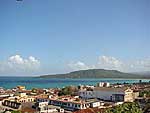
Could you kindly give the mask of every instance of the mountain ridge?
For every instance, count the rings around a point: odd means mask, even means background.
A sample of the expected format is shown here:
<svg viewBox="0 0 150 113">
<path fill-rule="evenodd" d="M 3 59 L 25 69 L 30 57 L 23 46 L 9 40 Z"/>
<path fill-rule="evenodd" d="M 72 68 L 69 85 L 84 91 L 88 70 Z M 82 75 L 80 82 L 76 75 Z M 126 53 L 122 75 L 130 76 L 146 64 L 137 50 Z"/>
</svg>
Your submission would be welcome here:
<svg viewBox="0 0 150 113">
<path fill-rule="evenodd" d="M 81 70 L 75 71 L 68 73 L 64 74 L 60 74 L 46 75 L 42 75 L 38 77 L 43 78 L 69 78 L 73 79 L 82 78 L 128 78 L 141 79 L 139 78 L 146 79 L 150 79 L 150 76 L 144 75 L 142 75 L 130 73 L 121 72 L 116 70 L 112 70 L 98 69 L 90 69 L 86 70 Z"/>
</svg>

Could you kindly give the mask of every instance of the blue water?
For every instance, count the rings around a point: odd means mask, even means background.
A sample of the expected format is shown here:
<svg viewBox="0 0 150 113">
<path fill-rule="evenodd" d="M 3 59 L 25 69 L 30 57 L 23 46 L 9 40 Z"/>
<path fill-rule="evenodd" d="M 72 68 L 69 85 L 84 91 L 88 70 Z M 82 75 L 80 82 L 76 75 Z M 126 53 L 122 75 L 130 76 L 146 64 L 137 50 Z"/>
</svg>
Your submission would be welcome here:
<svg viewBox="0 0 150 113">
<path fill-rule="evenodd" d="M 120 83 L 124 83 L 124 82 L 128 83 L 132 83 L 139 82 L 139 80 L 141 80 L 145 82 L 149 82 L 150 80 L 146 79 L 115 79 L 109 78 L 105 79 L 107 78 L 99 79 L 55 79 L 41 78 L 25 77 L 0 77 L 0 87 L 6 88 L 8 89 L 16 87 L 17 85 L 21 85 L 26 86 L 27 89 L 38 88 L 61 88 L 65 86 L 72 85 L 76 85 L 76 86 L 81 84 L 86 85 L 96 85 L 96 83 L 101 82 Z"/>
</svg>

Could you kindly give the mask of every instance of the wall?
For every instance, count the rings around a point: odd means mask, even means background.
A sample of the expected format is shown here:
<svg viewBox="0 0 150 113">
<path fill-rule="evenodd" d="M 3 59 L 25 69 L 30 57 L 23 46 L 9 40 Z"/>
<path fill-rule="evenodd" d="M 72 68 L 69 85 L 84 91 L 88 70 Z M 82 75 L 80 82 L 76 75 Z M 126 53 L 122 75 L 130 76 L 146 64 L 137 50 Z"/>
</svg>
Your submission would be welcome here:
<svg viewBox="0 0 150 113">
<path fill-rule="evenodd" d="M 84 90 L 79 92 L 79 96 L 83 98 L 88 98 L 86 99 L 91 98 L 95 98 L 96 97 L 94 92 L 92 91 L 86 91 Z"/>
<path fill-rule="evenodd" d="M 105 100 L 111 100 L 112 93 L 113 94 L 124 94 L 124 92 L 120 92 L 108 91 L 94 91 L 96 98 L 102 99 Z"/>
</svg>

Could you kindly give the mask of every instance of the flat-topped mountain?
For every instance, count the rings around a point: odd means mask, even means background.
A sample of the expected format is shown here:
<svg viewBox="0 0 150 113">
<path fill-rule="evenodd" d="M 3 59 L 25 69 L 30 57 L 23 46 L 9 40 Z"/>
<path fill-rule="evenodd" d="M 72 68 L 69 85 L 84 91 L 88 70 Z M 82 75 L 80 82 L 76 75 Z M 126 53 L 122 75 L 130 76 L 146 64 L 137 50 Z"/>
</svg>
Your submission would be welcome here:
<svg viewBox="0 0 150 113">
<path fill-rule="evenodd" d="M 47 75 L 42 75 L 38 77 L 43 78 L 136 78 L 134 79 L 138 78 L 136 79 L 141 78 L 150 78 L 149 76 L 145 76 L 136 74 L 126 73 L 115 70 L 111 70 L 99 69 L 90 69 L 88 70 L 81 70 L 68 73 L 64 74 Z"/>
</svg>

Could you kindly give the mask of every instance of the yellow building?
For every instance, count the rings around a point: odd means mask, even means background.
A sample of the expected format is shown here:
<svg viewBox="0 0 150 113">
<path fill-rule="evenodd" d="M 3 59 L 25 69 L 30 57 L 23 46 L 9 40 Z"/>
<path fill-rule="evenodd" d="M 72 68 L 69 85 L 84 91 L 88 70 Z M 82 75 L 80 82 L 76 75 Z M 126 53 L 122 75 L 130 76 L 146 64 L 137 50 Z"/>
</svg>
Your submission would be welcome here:
<svg viewBox="0 0 150 113">
<path fill-rule="evenodd" d="M 22 93 L 17 93 L 16 96 L 12 97 L 9 97 L 8 100 L 13 100 L 17 102 L 23 103 L 30 102 L 34 102 L 35 101 L 35 97 L 33 96 L 29 96 L 25 94 L 27 93 L 24 93 L 20 92 Z"/>
<path fill-rule="evenodd" d="M 17 89 L 20 90 L 25 90 L 25 86 L 17 86 Z"/>
<path fill-rule="evenodd" d="M 24 103 L 29 102 L 34 102 L 35 100 L 35 98 L 33 97 L 20 97 L 18 100 L 18 102 Z"/>
</svg>

